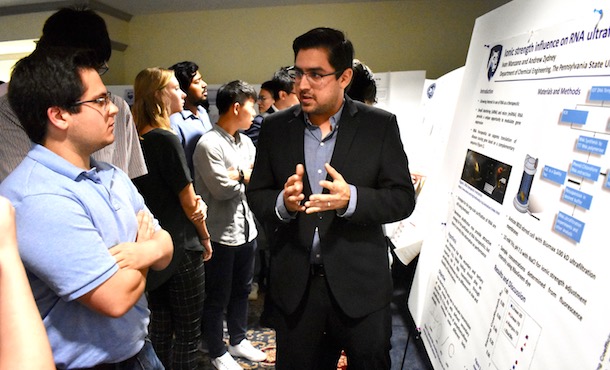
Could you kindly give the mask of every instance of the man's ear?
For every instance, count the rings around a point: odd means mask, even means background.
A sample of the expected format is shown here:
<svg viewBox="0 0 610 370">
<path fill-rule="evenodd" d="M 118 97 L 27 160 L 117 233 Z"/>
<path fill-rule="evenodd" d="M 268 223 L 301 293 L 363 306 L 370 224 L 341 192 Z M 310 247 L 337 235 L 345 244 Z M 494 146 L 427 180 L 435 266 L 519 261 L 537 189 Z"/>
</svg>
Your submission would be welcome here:
<svg viewBox="0 0 610 370">
<path fill-rule="evenodd" d="M 341 86 L 344 88 L 342 89 L 346 89 L 353 77 L 353 69 L 349 68 L 345 70 L 342 73 L 339 78 Z"/>
<path fill-rule="evenodd" d="M 49 107 L 47 110 L 47 117 L 50 124 L 57 128 L 61 130 L 66 130 L 70 122 L 72 117 L 70 113 L 66 110 L 59 107 Z"/>
<path fill-rule="evenodd" d="M 285 100 L 289 94 L 285 91 L 281 90 L 279 92 L 279 100 Z"/>
<path fill-rule="evenodd" d="M 233 103 L 233 112 L 236 117 L 239 113 L 239 110 L 241 106 L 242 105 L 238 102 L 234 102 L 236 103 Z"/>
</svg>

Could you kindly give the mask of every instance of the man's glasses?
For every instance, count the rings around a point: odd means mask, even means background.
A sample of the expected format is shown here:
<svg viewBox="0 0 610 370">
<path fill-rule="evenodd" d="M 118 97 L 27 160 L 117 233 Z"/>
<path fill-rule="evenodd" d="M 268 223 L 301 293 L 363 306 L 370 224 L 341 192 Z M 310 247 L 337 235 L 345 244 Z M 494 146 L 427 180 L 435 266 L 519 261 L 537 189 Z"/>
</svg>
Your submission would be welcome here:
<svg viewBox="0 0 610 370">
<path fill-rule="evenodd" d="M 93 103 L 99 106 L 101 106 L 104 112 L 107 112 L 109 108 L 109 104 L 111 100 L 111 93 L 107 92 L 105 95 L 98 98 L 84 101 L 78 101 L 72 104 L 73 107 L 84 105 L 86 106 L 86 104 Z"/>
<path fill-rule="evenodd" d="M 343 73 L 343 71 L 337 71 L 324 74 L 319 73 L 314 71 L 308 71 L 306 72 L 292 65 L 288 71 L 288 73 L 293 80 L 297 83 L 301 81 L 305 75 L 310 84 L 316 85 L 320 84 L 323 80 L 323 78 L 328 76 L 335 75 L 339 75 Z"/>
<path fill-rule="evenodd" d="M 257 99 L 259 101 L 264 101 L 268 99 L 268 98 L 264 96 L 260 96 L 260 94 Z"/>
<path fill-rule="evenodd" d="M 100 76 L 104 75 L 109 69 L 107 62 L 104 62 L 101 66 L 97 68 L 97 71 Z"/>
</svg>

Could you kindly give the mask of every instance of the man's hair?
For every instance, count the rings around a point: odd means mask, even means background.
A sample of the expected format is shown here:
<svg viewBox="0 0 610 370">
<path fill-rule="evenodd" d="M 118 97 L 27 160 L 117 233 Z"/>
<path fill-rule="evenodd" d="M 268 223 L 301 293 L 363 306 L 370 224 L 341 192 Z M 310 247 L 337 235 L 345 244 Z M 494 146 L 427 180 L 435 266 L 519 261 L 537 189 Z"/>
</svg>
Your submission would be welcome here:
<svg viewBox="0 0 610 370">
<path fill-rule="evenodd" d="M 160 128 L 170 130 L 170 123 L 169 119 L 170 113 L 170 98 L 165 89 L 174 75 L 174 72 L 168 69 L 156 68 L 147 68 L 139 72 L 135 79 L 134 86 L 134 103 L 132 107 L 132 113 L 138 132 L 141 133 L 142 129 L 148 125 L 156 128 Z"/>
<path fill-rule="evenodd" d="M 377 91 L 375 79 L 373 74 L 369 67 L 362 63 L 358 59 L 354 59 L 353 66 L 354 71 L 351 83 L 346 90 L 346 94 L 352 99 L 369 104 L 374 104 L 376 101 L 376 95 Z"/>
<path fill-rule="evenodd" d="M 320 27 L 311 30 L 296 38 L 293 43 L 293 48 L 295 60 L 298 53 L 301 49 L 323 48 L 328 51 L 328 58 L 330 64 L 337 72 L 352 68 L 352 62 L 354 58 L 354 49 L 351 41 L 347 40 L 343 32 L 335 29 Z M 339 76 L 335 75 L 336 79 Z"/>
<path fill-rule="evenodd" d="M 228 112 L 233 104 L 237 102 L 242 105 L 249 99 L 256 101 L 257 95 L 253 86 L 241 80 L 235 80 L 221 86 L 216 95 L 216 105 L 220 115 L 224 114 Z"/>
<path fill-rule="evenodd" d="M 171 70 L 173 70 L 178 81 L 181 89 L 186 93 L 192 81 L 200 67 L 196 63 L 189 61 L 184 61 L 175 64 L 168 68 Z"/>
<path fill-rule="evenodd" d="M 270 92 L 274 100 L 278 100 L 279 98 L 279 90 L 278 86 L 276 82 L 271 80 L 270 80 L 263 82 L 261 85 L 261 89 L 264 89 Z"/>
<path fill-rule="evenodd" d="M 99 67 L 110 59 L 112 49 L 110 39 L 104 19 L 92 10 L 85 7 L 79 8 L 62 8 L 47 19 L 44 25 L 42 35 L 37 44 L 37 48 L 61 47 L 72 48 L 91 49 L 95 54 L 96 61 Z"/>
<path fill-rule="evenodd" d="M 81 107 L 73 105 L 82 97 L 86 89 L 81 78 L 81 72 L 85 69 L 96 69 L 98 65 L 96 55 L 89 50 L 64 48 L 46 48 L 42 49 L 36 49 L 33 53 L 17 62 L 13 69 L 8 94 L 9 103 L 23 126 L 30 139 L 37 144 L 41 144 L 46 136 L 48 124 L 47 110 L 51 107 L 58 107 L 73 113 L 80 112 Z"/>
<path fill-rule="evenodd" d="M 273 74 L 272 80 L 275 84 L 277 95 L 274 95 L 274 99 L 279 100 L 279 91 L 283 91 L 289 94 L 294 91 L 294 81 L 289 73 L 290 67 L 282 67 Z"/>
</svg>

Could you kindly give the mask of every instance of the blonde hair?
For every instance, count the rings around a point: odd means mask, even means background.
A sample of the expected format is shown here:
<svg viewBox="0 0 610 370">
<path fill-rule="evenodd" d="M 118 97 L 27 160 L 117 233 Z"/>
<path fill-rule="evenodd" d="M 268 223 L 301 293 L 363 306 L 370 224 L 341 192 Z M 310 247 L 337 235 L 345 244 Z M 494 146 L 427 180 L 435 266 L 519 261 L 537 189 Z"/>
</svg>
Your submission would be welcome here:
<svg viewBox="0 0 610 370">
<path fill-rule="evenodd" d="M 174 71 L 160 68 L 148 68 L 139 72 L 134 83 L 134 103 L 132 109 L 133 116 L 139 135 L 145 127 L 149 125 L 155 128 L 159 128 L 171 130 L 169 118 L 170 113 L 170 100 L 169 95 L 165 89 L 174 75 Z"/>
</svg>

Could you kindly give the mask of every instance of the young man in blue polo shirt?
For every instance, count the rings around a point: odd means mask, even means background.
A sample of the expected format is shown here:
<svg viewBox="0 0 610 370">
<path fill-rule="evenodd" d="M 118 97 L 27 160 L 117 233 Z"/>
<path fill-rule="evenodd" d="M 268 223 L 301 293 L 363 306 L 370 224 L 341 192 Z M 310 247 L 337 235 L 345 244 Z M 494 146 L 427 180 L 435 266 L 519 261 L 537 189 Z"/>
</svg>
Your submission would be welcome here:
<svg viewBox="0 0 610 370">
<path fill-rule="evenodd" d="M 168 233 L 161 229 L 127 175 L 115 166 L 92 159 L 91 154 L 114 141 L 114 118 L 118 111 L 100 78 L 94 58 L 85 53 L 67 49 L 40 48 L 14 66 L 8 99 L 34 145 L 24 160 L 0 185 L 0 194 L 8 198 L 15 208 L 19 249 L 52 349 L 57 369 L 89 368 L 104 369 L 164 369 L 146 338 L 149 314 L 144 291 L 148 269 L 164 269 L 172 258 L 173 246 Z"/>
<path fill-rule="evenodd" d="M 181 88 L 187 95 L 185 100 L 184 109 L 180 112 L 175 113 L 170 116 L 170 123 L 172 128 L 177 134 L 184 149 L 188 166 L 191 172 L 191 175 L 194 179 L 194 172 L 193 155 L 197 142 L 202 135 L 212 129 L 212 124 L 204 105 L 207 101 L 207 84 L 204 80 L 199 70 L 199 66 L 195 63 L 190 61 L 184 61 L 171 66 L 169 69 L 173 70 L 179 82 Z"/>
</svg>

